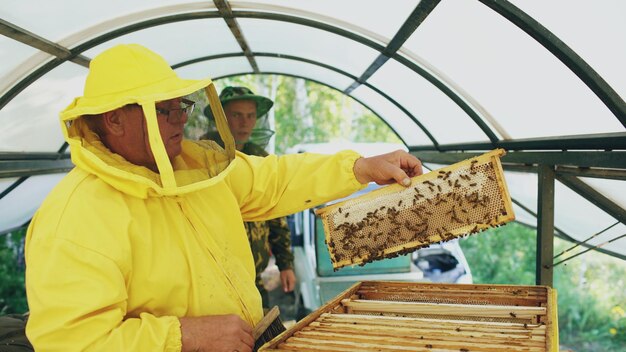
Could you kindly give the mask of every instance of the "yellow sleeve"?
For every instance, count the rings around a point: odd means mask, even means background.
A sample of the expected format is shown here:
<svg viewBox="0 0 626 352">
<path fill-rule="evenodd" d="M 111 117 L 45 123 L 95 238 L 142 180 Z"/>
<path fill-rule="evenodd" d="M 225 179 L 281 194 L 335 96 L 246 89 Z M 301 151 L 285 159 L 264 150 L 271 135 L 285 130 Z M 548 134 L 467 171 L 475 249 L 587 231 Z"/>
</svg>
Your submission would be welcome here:
<svg viewBox="0 0 626 352">
<path fill-rule="evenodd" d="M 115 262 L 99 253 L 64 239 L 43 239 L 29 244 L 27 250 L 27 258 L 26 285 L 30 311 L 26 334 L 36 351 L 181 351 L 181 336 L 179 318 L 172 316 L 156 316 L 143 313 L 138 317 L 125 320 L 127 295 L 123 271 Z"/>
<path fill-rule="evenodd" d="M 279 156 L 271 155 L 263 158 L 237 153 L 235 169 L 226 177 L 226 181 L 238 200 L 244 221 L 260 221 L 287 215 L 339 198 L 344 197 L 366 186 L 357 181 L 353 171 L 354 162 L 361 156 L 357 153 L 352 151 L 344 151 L 333 155 L 326 155 L 307 153 Z"/>
</svg>

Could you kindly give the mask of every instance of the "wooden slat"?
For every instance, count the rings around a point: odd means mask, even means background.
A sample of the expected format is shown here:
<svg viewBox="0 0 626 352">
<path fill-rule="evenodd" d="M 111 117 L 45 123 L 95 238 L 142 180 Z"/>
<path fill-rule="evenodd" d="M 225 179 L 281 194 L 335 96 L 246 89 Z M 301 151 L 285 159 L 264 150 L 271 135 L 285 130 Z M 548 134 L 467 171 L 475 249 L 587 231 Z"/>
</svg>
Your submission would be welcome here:
<svg viewBox="0 0 626 352">
<path fill-rule="evenodd" d="M 365 336 L 346 336 L 344 340 L 334 339 L 341 337 L 336 335 L 323 334 L 323 336 L 315 336 L 299 332 L 279 347 L 288 349 L 291 343 L 302 344 L 309 344 L 313 346 L 317 346 L 322 351 L 334 351 L 336 347 L 351 347 L 353 351 L 414 351 L 422 349 L 431 351 L 444 350 L 460 351 L 462 348 L 471 351 L 500 352 L 503 351 L 518 351 L 541 352 L 545 351 L 544 347 L 525 346 L 521 346 L 511 343 L 506 345 L 492 344 L 476 344 L 467 342 L 440 341 L 411 337 L 407 337 L 403 339 L 397 339 L 391 338 L 379 339 L 375 337 Z"/>
<path fill-rule="evenodd" d="M 510 322 L 494 322 L 458 320 L 425 318 L 407 317 L 384 316 L 374 315 L 348 314 L 335 314 L 323 313 L 316 321 L 322 322 L 329 321 L 337 321 L 354 323 L 365 322 L 372 322 L 383 324 L 386 322 L 397 325 L 414 324 L 430 324 L 435 325 L 440 324 L 443 326 L 449 325 L 460 326 L 485 326 L 495 326 L 501 329 L 532 329 L 544 327 L 545 329 L 545 324 L 529 324 Z"/>
<path fill-rule="evenodd" d="M 321 338 L 327 341 L 353 341 L 356 339 L 360 341 L 366 341 L 375 344 L 392 344 L 418 346 L 425 344 L 438 344 L 458 346 L 462 345 L 481 346 L 499 346 L 504 349 L 508 346 L 514 346 L 545 349 L 545 341 L 536 339 L 494 339 L 454 335 L 455 334 L 446 334 L 427 332 L 401 336 L 388 334 L 366 333 L 366 334 L 353 331 L 327 331 L 315 329 L 305 329 L 294 334 L 294 336 L 302 337 Z"/>
<path fill-rule="evenodd" d="M 493 292 L 523 292 L 536 292 L 540 294 L 545 294 L 547 287 L 545 286 L 530 286 L 514 285 L 492 284 L 458 284 L 436 283 L 418 283 L 420 282 L 409 283 L 397 281 L 364 281 L 360 287 L 360 289 L 380 289 L 421 290 L 425 289 L 432 290 L 445 290 L 456 291 L 458 290 L 472 292 L 480 291 Z"/>
<path fill-rule="evenodd" d="M 545 345 L 545 335 L 533 335 L 528 332 L 506 333 L 493 329 L 489 331 L 449 330 L 443 330 L 436 326 L 416 328 L 365 325 L 333 324 L 320 324 L 314 322 L 300 331 L 302 332 L 335 333 L 351 336 L 354 335 L 362 335 L 382 337 L 401 337 L 414 336 L 427 337 L 433 340 L 459 341 L 465 341 L 477 343 L 492 343 L 496 342 L 500 343 L 517 342 L 527 345 L 531 345 L 540 347 Z"/>
<path fill-rule="evenodd" d="M 539 315 L 546 315 L 546 307 L 495 306 L 497 305 L 484 305 L 476 306 L 456 304 L 435 304 L 416 302 L 403 302 L 343 299 L 341 302 L 343 306 L 350 307 L 355 311 L 364 312 L 398 313 L 417 314 L 456 315 L 460 316 L 483 317 L 520 318 L 527 318 L 531 319 Z"/>
<path fill-rule="evenodd" d="M 430 319 L 409 318 L 406 320 L 397 320 L 389 319 L 395 317 L 365 316 L 360 316 L 356 319 L 347 319 L 341 318 L 341 315 L 332 315 L 334 316 L 321 317 L 316 321 L 311 323 L 309 326 L 327 326 L 323 324 L 341 326 L 362 326 L 367 329 L 385 328 L 400 329 L 413 329 L 426 330 L 435 329 L 438 331 L 452 331 L 462 333 L 496 333 L 500 336 L 540 336 L 545 339 L 545 325 L 512 324 L 508 323 L 493 323 L 479 322 L 457 321 L 445 321 Z"/>
<path fill-rule="evenodd" d="M 440 295 L 422 296 L 418 293 L 408 292 L 385 292 L 361 291 L 359 294 L 361 299 L 372 300 L 399 301 L 431 302 L 452 303 L 478 305 L 488 304 L 503 305 L 538 306 L 546 302 L 545 297 L 514 297 L 503 295 L 491 295 L 471 294 L 459 292 L 446 295 Z"/>
</svg>

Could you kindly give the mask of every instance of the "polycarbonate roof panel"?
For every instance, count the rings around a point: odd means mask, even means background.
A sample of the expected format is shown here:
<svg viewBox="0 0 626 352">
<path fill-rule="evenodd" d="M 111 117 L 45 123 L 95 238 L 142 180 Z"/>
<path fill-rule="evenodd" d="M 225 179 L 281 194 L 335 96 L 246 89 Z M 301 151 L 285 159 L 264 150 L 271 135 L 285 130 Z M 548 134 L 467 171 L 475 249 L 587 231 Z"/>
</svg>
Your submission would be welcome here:
<svg viewBox="0 0 626 352">
<path fill-rule="evenodd" d="M 567 187 L 557 181 L 555 185 L 555 225 L 579 241 L 583 241 L 618 221 Z M 610 240 L 618 236 L 626 233 L 626 226 L 623 224 L 619 224 L 610 230 L 594 238 L 587 243 L 591 245 L 597 245 Z M 604 249 L 618 253 L 626 253 L 626 238 L 621 239 L 603 246 Z"/>
<path fill-rule="evenodd" d="M 5 179 L 0 179 L 0 193 L 1 193 L 11 186 L 16 180 L 17 182 L 17 178 L 3 178 Z"/>
<path fill-rule="evenodd" d="M 303 11 L 310 12 L 326 17 L 330 20 L 324 22 L 337 24 L 341 22 L 348 23 L 358 27 L 366 29 L 383 37 L 391 39 L 406 20 L 415 7 L 417 1 L 411 0 L 393 0 L 393 6 L 381 6 L 380 1 L 346 0 L 339 1 L 331 0 L 319 0 L 315 1 L 305 0 L 258 0 L 253 2 L 229 1 L 233 10 L 258 8 L 259 4 L 269 5 L 267 8 L 279 6 L 290 10 L 295 9 Z M 271 12 L 289 13 L 294 11 L 282 11 L 278 8 Z M 356 8 L 358 11 L 358 16 L 354 16 Z"/>
<path fill-rule="evenodd" d="M 246 57 L 242 56 L 241 57 L 213 59 L 214 60 L 204 61 L 181 67 L 176 69 L 177 74 L 182 78 L 191 79 L 200 79 L 208 77 L 212 79 L 218 78 L 226 76 L 252 72 L 252 68 L 249 63 Z"/>
<path fill-rule="evenodd" d="M 0 152 L 56 152 L 62 145 L 64 141 L 59 123 L 59 113 L 69 105 L 75 97 L 82 96 L 84 83 L 87 73 L 87 69 L 71 62 L 67 62 L 59 66 L 40 78 L 25 89 L 5 106 L 0 111 Z"/>
<path fill-rule="evenodd" d="M 597 191 L 620 206 L 624 209 L 626 209 L 626 181 L 606 179 L 588 178 L 580 177 L 580 180 L 592 187 Z"/>
<path fill-rule="evenodd" d="M 177 4 L 181 2 L 176 0 L 118 0 L 100 1 L 64 0 L 61 5 L 58 1 L 38 0 L 3 0 L 0 9 L 0 17 L 10 22 L 49 40 L 56 42 L 74 33 L 106 20 L 153 8 Z M 207 6 L 214 7 L 212 2 L 206 0 Z"/>
<path fill-rule="evenodd" d="M 626 99 L 626 73 L 623 68 L 626 58 L 626 44 L 624 36 L 626 32 L 626 23 L 624 19 L 626 12 L 626 1 L 620 0 L 607 0 L 593 2 L 591 7 L 589 2 L 581 1 L 561 0 L 541 1 L 509 0 L 544 26 L 563 41 L 589 64 L 624 99 Z M 565 16 L 563 9 L 568 9 Z"/>
<path fill-rule="evenodd" d="M 272 21 L 253 19 L 238 19 L 242 32 L 252 52 L 273 53 L 291 55 L 323 63 L 334 67 L 358 77 L 378 56 L 379 52 L 364 45 L 333 33 L 307 26 L 277 21 Z"/>
<path fill-rule="evenodd" d="M 85 52 L 85 56 L 92 57 L 112 46 L 122 43 L 137 43 L 143 45 L 160 54 L 172 65 L 196 58 L 225 53 L 237 53 L 242 51 L 222 18 L 216 19 L 203 19 L 172 23 L 149 28 L 122 36 L 97 46 Z"/>
<path fill-rule="evenodd" d="M 411 118 L 389 100 L 384 97 L 372 89 L 364 85 L 359 86 L 349 94 L 360 101 L 380 116 L 384 116 L 385 120 L 389 125 L 407 145 L 433 145 L 428 137 Z"/>
<path fill-rule="evenodd" d="M 426 127 L 437 141 L 441 144 L 455 143 L 472 141 L 488 141 L 487 137 L 466 113 L 443 93 L 420 75 L 394 60 L 388 60 L 367 82 L 386 92 L 395 100 L 402 105 Z"/>
<path fill-rule="evenodd" d="M 0 214 L 3 214 L 0 218 L 0 232 L 13 228 L 18 227 L 29 221 L 42 202 L 50 191 L 60 180 L 66 174 L 50 174 L 52 175 L 31 176 L 12 191 L 5 196 L 0 201 Z"/>
<path fill-rule="evenodd" d="M 538 183 L 537 174 L 533 173 L 528 173 L 504 171 L 505 178 L 508 190 L 512 198 L 514 199 L 536 214 L 537 210 Z M 536 220 L 532 225 L 536 227 Z"/>
<path fill-rule="evenodd" d="M 525 138 L 623 131 L 623 127 L 615 117 L 582 81 L 562 63 L 542 46 L 520 29 L 495 12 L 477 1 L 442 1 L 407 41 L 405 47 L 432 63 L 466 91 L 486 109 L 513 138 Z"/>
<path fill-rule="evenodd" d="M 352 84 L 354 81 L 349 77 L 323 67 L 308 63 L 294 60 L 277 58 L 263 57 L 256 57 L 255 59 L 261 72 L 267 72 L 288 74 L 311 79 L 328 85 L 338 90 L 342 91 Z"/>
<path fill-rule="evenodd" d="M 40 51 L 31 47 L 4 36 L 0 35 L 0 62 L 2 63 L 0 66 L 0 78 L 2 78 L 2 85 L 4 85 L 5 77 L 7 74 L 19 66 L 30 57 Z"/>
</svg>

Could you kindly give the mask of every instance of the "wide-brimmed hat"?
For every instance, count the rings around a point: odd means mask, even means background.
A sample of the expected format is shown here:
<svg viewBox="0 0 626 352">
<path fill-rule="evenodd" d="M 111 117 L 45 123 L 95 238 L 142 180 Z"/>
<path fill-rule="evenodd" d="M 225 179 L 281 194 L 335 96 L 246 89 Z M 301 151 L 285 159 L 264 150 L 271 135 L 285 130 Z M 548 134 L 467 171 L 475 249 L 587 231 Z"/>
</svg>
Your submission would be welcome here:
<svg viewBox="0 0 626 352">
<path fill-rule="evenodd" d="M 162 101 L 184 96 L 208 86 L 213 82 L 209 79 L 191 80 L 179 78 L 166 61 L 159 55 L 140 45 L 134 44 L 124 44 L 110 48 L 93 59 L 90 64 L 90 71 L 86 81 L 83 96 L 75 99 L 61 114 L 62 120 L 67 121 L 83 115 L 89 115 L 98 114 L 113 110 L 128 104 Z"/>
<path fill-rule="evenodd" d="M 150 143 L 150 147 L 158 168 L 162 185 L 161 194 L 171 193 L 177 187 L 172 166 L 160 136 L 155 106 L 156 102 L 169 100 L 185 96 L 203 88 L 216 116 L 217 129 L 225 142 L 225 149 L 229 160 L 233 160 L 235 155 L 235 145 L 213 83 L 209 78 L 197 80 L 182 79 L 177 75 L 164 58 L 144 47 L 136 44 L 123 44 L 107 49 L 92 60 L 86 81 L 83 96 L 74 99 L 70 105 L 60 113 L 61 123 L 64 135 L 73 150 L 79 150 L 82 142 L 77 138 L 70 138 L 69 131 L 74 120 L 86 115 L 97 115 L 117 109 L 129 104 L 139 104 L 142 108 Z"/>
<path fill-rule="evenodd" d="M 266 97 L 254 94 L 253 91 L 246 87 L 238 86 L 226 86 L 219 95 L 219 99 L 223 107 L 229 102 L 236 100 L 251 100 L 256 103 L 257 111 L 257 118 L 263 117 L 271 108 L 274 104 L 272 100 Z M 204 114 L 208 117 L 212 118 L 211 108 L 208 105 L 204 110 Z"/>
</svg>

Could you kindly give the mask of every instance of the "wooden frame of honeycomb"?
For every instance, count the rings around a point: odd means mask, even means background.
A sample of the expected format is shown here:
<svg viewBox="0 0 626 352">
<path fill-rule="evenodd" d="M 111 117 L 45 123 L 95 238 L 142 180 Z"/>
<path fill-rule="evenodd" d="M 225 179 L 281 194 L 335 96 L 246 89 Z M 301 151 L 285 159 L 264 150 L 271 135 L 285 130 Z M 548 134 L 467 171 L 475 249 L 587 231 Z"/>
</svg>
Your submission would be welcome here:
<svg viewBox="0 0 626 352">
<path fill-rule="evenodd" d="M 506 152 L 502 149 L 492 151 L 413 178 L 411 186 L 407 188 L 397 184 L 387 186 L 357 197 L 316 210 L 323 222 L 327 244 L 334 269 L 356 264 L 363 265 L 374 260 L 398 256 L 432 244 L 475 233 L 509 222 L 515 218 L 509 193 L 505 182 L 500 159 Z"/>
<path fill-rule="evenodd" d="M 447 284 L 367 281 L 357 283 L 261 347 L 259 351 L 272 352 L 298 351 L 305 352 L 404 351 L 479 352 L 514 351 L 541 352 L 558 352 L 559 346 L 556 290 L 546 286 Z"/>
</svg>

